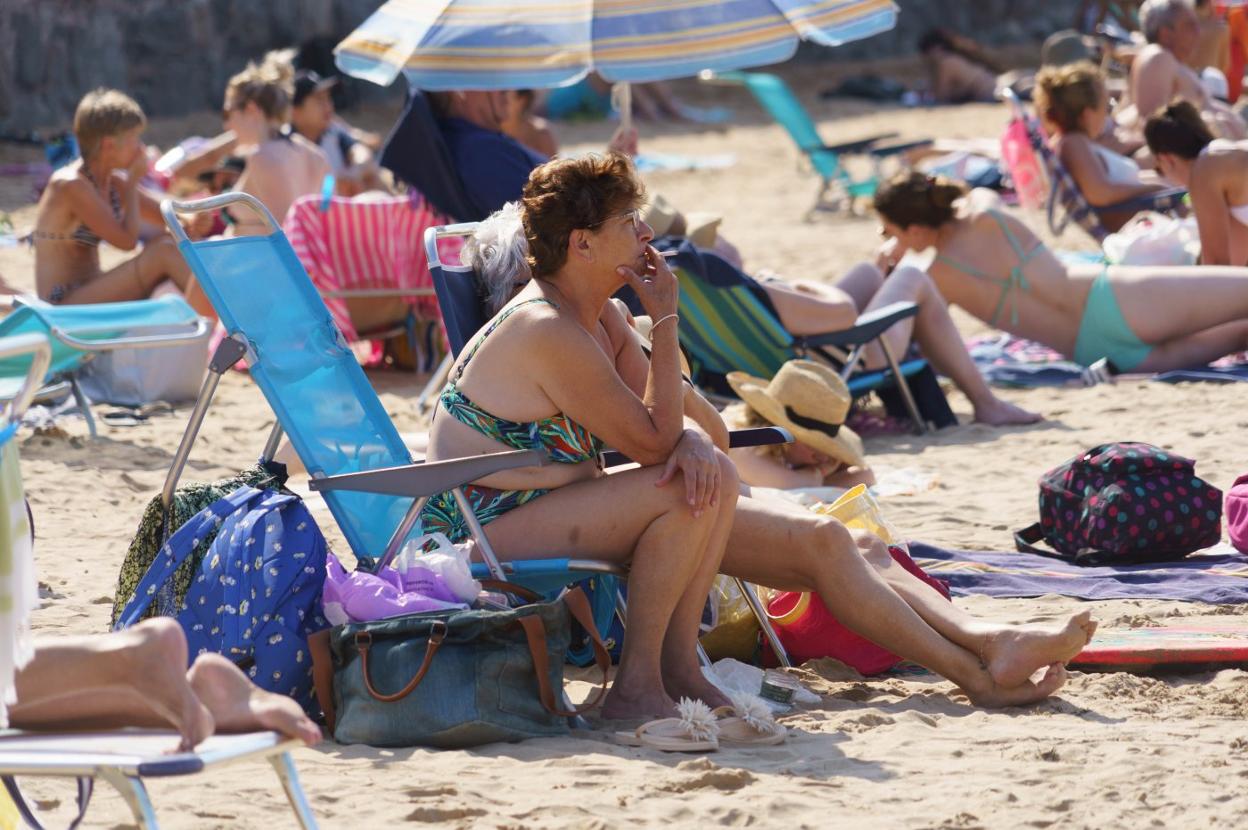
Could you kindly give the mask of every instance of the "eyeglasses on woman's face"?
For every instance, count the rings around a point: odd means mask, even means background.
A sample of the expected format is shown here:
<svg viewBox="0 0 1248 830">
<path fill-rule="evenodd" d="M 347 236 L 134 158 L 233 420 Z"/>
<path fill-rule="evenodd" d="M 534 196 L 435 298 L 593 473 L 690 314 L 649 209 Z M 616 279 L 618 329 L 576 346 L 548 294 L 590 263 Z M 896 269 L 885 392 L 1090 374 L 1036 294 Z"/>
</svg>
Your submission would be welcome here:
<svg viewBox="0 0 1248 830">
<path fill-rule="evenodd" d="M 587 229 L 595 229 L 604 225 L 612 219 L 619 218 L 626 220 L 630 224 L 635 235 L 639 235 L 641 231 L 642 223 L 639 209 L 635 209 L 619 214 L 613 216 L 609 216 L 601 221 L 588 226 Z"/>
</svg>

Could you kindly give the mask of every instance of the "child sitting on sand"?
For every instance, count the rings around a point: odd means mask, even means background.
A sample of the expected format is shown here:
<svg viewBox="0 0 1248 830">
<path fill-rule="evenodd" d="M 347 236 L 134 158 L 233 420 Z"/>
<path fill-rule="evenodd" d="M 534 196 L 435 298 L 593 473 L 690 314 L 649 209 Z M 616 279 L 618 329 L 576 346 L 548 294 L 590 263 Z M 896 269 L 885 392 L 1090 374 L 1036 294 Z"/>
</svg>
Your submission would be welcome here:
<svg viewBox="0 0 1248 830">
<path fill-rule="evenodd" d="M 158 284 L 170 279 L 200 313 L 211 313 L 211 308 L 170 237 L 163 236 L 148 243 L 137 255 L 108 270 L 102 270 L 98 246 L 101 240 L 124 251 L 134 250 L 138 244 L 141 206 L 158 218 L 155 202 L 140 194 L 139 181 L 148 168 L 146 152 L 140 136 L 147 122 L 137 102 L 117 90 L 100 88 L 85 95 L 76 109 L 73 129 L 83 158 L 55 171 L 42 195 L 32 236 L 35 251 L 36 285 L 40 297 L 53 303 L 80 304 L 135 300 L 150 297 Z"/>
</svg>

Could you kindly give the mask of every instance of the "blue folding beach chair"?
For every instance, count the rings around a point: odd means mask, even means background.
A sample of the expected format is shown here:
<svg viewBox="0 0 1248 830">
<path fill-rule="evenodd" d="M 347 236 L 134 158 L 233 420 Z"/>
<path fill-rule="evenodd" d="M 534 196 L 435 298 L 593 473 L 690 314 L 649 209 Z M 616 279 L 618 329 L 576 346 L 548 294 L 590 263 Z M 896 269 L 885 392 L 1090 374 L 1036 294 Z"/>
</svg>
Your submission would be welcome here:
<svg viewBox="0 0 1248 830">
<path fill-rule="evenodd" d="M 514 582 L 545 594 L 590 574 L 626 575 L 626 570 L 611 562 L 569 558 L 499 562 L 461 489 L 463 485 L 503 470 L 546 464 L 545 455 L 535 451 L 512 451 L 457 460 L 414 464 L 392 422 L 276 222 L 260 202 L 246 193 L 232 193 L 192 202 L 162 202 L 162 213 L 181 251 L 229 334 L 218 348 L 161 493 L 166 512 L 222 373 L 241 358 L 246 358 L 252 376 L 277 417 L 260 460 L 272 460 L 284 432 L 311 476 L 310 488 L 321 493 L 361 568 L 375 570 L 388 563 L 409 539 L 419 535 L 418 515 L 430 496 L 451 489 L 484 561 L 474 565 L 474 574 Z M 182 229 L 176 214 L 230 207 L 249 207 L 262 217 L 272 232 L 264 236 L 191 241 Z"/>
<path fill-rule="evenodd" d="M 745 86 L 774 120 L 785 129 L 821 180 L 815 203 L 807 213 L 807 217 L 818 211 L 837 211 L 843 207 L 853 211 L 859 199 L 871 199 L 881 178 L 881 168 L 885 159 L 898 157 L 908 151 L 929 145 L 931 140 L 926 140 L 880 145 L 882 141 L 897 137 L 894 131 L 834 145 L 825 144 L 816 127 L 798 98 L 780 77 L 767 73 L 730 71 L 718 73 L 704 72 L 700 77 L 703 81 Z M 853 177 L 843 163 L 843 156 L 865 156 L 871 161 L 872 173 L 862 179 Z"/>
<path fill-rule="evenodd" d="M 97 433 L 87 397 L 79 384 L 79 372 L 94 355 L 119 349 L 162 348 L 204 341 L 212 334 L 212 323 L 199 315 L 180 297 L 167 296 L 159 299 L 84 305 L 53 305 L 31 297 L 19 297 L 16 309 L 0 322 L 0 338 L 31 333 L 46 336 L 51 348 L 51 361 L 43 379 L 44 384 L 68 383 L 92 436 Z M 30 362 L 28 357 L 0 359 L 0 400 L 11 400 L 21 385 Z"/>
</svg>

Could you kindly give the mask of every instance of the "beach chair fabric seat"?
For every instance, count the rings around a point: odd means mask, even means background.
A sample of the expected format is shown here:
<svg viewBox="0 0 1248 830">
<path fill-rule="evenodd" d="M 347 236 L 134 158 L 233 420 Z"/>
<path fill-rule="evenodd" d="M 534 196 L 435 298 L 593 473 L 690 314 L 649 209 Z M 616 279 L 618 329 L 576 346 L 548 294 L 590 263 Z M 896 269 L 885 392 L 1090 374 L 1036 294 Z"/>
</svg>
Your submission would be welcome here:
<svg viewBox="0 0 1248 830">
<path fill-rule="evenodd" d="M 406 196 L 360 199 L 334 197 L 324 206 L 319 195 L 302 196 L 293 203 L 282 226 L 297 256 L 318 289 L 336 324 L 350 343 L 362 339 L 368 334 L 357 331 L 350 317 L 343 292 L 390 292 L 402 298 L 419 318 L 437 318 L 437 309 L 422 242 L 424 229 L 446 223 L 447 219 L 417 192 Z M 415 293 L 402 295 L 402 289 L 410 289 Z"/>
</svg>

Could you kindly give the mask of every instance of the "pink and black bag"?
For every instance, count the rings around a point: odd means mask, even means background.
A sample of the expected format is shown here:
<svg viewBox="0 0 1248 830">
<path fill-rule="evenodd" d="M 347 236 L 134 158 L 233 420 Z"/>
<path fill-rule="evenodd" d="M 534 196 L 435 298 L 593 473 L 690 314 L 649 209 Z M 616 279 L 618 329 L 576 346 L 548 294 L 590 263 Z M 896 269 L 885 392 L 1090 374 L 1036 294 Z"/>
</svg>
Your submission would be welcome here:
<svg viewBox="0 0 1248 830">
<path fill-rule="evenodd" d="M 1087 566 L 1131 564 L 1175 560 L 1218 542 L 1221 536 L 1222 492 L 1195 475 L 1193 461 L 1148 444 L 1131 442 L 1099 445 L 1046 472 L 1040 479 L 1039 509 L 1041 521 L 1015 533 L 1017 550 L 1045 555 Z M 1034 546 L 1043 539 L 1053 550 Z"/>
</svg>

